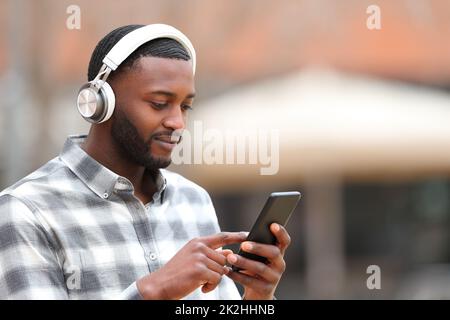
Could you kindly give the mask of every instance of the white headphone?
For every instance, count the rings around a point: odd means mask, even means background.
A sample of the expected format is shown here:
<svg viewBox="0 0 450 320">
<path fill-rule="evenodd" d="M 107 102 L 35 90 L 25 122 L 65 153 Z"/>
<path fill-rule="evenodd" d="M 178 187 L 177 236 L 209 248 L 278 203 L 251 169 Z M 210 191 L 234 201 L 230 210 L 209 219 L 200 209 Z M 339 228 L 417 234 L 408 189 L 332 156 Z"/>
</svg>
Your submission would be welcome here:
<svg viewBox="0 0 450 320">
<path fill-rule="evenodd" d="M 150 24 L 142 27 L 130 32 L 120 39 L 108 53 L 102 61 L 103 65 L 95 78 L 91 81 L 86 83 L 80 88 L 77 99 L 77 106 L 78 110 L 84 119 L 92 123 L 101 123 L 106 121 L 112 116 L 115 106 L 115 96 L 111 87 L 106 81 L 111 71 L 116 70 L 119 65 L 132 53 L 143 44 L 152 40 L 159 38 L 170 38 L 175 40 L 181 44 L 187 51 L 192 60 L 193 74 L 195 74 L 196 62 L 196 54 L 193 46 L 189 39 L 180 31 L 171 26 L 163 24 Z"/>
</svg>

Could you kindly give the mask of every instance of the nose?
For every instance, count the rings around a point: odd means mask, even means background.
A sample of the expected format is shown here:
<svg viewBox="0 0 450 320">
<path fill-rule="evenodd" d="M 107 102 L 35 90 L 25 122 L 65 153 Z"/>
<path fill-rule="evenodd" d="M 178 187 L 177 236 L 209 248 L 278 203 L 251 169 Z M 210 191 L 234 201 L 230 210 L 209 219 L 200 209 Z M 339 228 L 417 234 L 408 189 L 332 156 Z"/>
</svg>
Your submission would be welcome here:
<svg viewBox="0 0 450 320">
<path fill-rule="evenodd" d="M 174 130 L 181 130 L 185 128 L 185 116 L 184 116 L 180 106 L 173 106 L 175 107 L 171 108 L 170 113 L 164 118 L 163 123 L 164 127 Z"/>
</svg>

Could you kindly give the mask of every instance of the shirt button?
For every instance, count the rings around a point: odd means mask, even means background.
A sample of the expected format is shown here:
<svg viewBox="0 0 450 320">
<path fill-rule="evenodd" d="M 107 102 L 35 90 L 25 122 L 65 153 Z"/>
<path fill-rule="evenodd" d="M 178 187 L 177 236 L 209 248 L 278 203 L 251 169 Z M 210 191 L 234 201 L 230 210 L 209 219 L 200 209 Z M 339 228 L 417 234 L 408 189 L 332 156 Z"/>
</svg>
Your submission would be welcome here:
<svg viewBox="0 0 450 320">
<path fill-rule="evenodd" d="M 157 255 L 154 253 L 150 253 L 149 256 L 150 260 L 154 261 L 155 259 L 156 261 Z"/>
</svg>

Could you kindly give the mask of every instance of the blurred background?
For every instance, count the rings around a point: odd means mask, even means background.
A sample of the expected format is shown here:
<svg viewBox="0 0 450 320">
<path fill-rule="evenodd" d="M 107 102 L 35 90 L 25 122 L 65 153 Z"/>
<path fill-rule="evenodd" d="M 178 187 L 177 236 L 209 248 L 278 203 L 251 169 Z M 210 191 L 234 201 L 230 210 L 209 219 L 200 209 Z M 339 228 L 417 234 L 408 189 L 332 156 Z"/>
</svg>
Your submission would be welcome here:
<svg viewBox="0 0 450 320">
<path fill-rule="evenodd" d="M 287 226 L 293 242 L 286 254 L 287 268 L 276 293 L 279 299 L 450 299 L 450 40 L 450 2 L 443 0 L 282 0 L 214 0 L 100 1 L 74 0 L 0 0 L 0 190 L 6 187 L 58 155 L 67 135 L 88 132 L 89 125 L 76 113 L 75 98 L 80 85 L 86 81 L 88 60 L 97 42 L 112 29 L 125 24 L 168 23 L 180 29 L 192 40 L 197 52 L 196 101 L 189 123 L 200 120 L 212 128 L 272 129 L 279 131 L 279 171 L 273 175 L 260 175 L 259 165 L 190 164 L 174 165 L 170 167 L 205 187 L 211 194 L 223 230 L 249 230 L 270 192 L 298 190 L 304 195 Z M 369 290 L 367 267 L 378 265 L 381 271 L 381 289 Z M 73 4 L 80 9 L 80 28 L 70 28 Z M 379 8 L 379 28 L 372 28 L 375 19 L 372 4 Z"/>
</svg>

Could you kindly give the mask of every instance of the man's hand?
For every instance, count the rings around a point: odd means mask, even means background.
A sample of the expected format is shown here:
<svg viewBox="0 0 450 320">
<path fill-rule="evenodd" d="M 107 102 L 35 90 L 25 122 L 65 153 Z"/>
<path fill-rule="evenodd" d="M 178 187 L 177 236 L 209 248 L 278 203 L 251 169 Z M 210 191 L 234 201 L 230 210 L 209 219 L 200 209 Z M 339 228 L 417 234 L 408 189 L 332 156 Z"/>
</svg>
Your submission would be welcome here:
<svg viewBox="0 0 450 320">
<path fill-rule="evenodd" d="M 217 234 L 209 236 L 196 238 L 188 242 L 169 262 L 156 272 L 151 273 L 137 281 L 137 286 L 140 293 L 144 299 L 181 299 L 196 289 L 201 286 L 204 293 L 212 291 L 219 283 L 223 275 L 228 273 L 229 268 L 225 267 L 226 261 L 226 257 L 229 253 L 229 251 L 222 252 L 216 249 L 226 245 L 243 242 L 247 236 L 247 232 L 222 232 Z"/>
<path fill-rule="evenodd" d="M 237 273 L 229 269 L 227 276 L 244 286 L 244 299 L 249 300 L 258 300 L 273 299 L 275 290 L 284 271 L 286 266 L 284 259 L 284 253 L 290 243 L 290 236 L 284 227 L 278 224 L 274 223 L 269 227 L 271 231 L 277 239 L 276 245 L 272 245 L 250 242 L 243 242 L 240 248 L 244 251 L 264 257 L 268 259 L 268 264 L 248 259 L 236 254 L 227 254 L 227 262 L 244 270 Z"/>
</svg>

